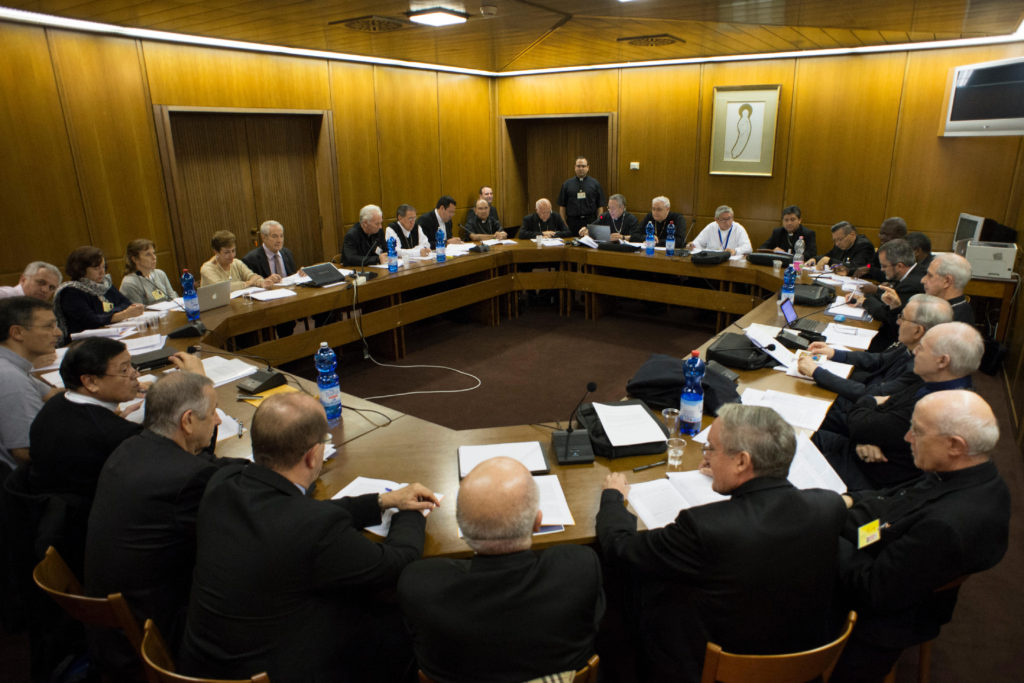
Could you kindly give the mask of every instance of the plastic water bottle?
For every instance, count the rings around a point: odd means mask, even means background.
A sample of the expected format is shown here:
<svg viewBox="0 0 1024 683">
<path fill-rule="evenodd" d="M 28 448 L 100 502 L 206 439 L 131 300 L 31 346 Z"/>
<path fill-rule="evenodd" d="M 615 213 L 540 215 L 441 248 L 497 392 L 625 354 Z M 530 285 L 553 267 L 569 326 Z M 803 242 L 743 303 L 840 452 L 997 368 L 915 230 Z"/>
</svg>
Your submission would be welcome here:
<svg viewBox="0 0 1024 683">
<path fill-rule="evenodd" d="M 700 432 L 703 412 L 704 391 L 702 385 L 706 367 L 701 358 L 698 350 L 692 350 L 690 358 L 683 363 L 684 380 L 685 380 L 680 399 L 679 418 L 680 434 L 695 435 Z"/>
<path fill-rule="evenodd" d="M 670 221 L 666 230 L 666 255 L 670 257 L 675 256 L 675 245 L 676 241 L 675 236 L 676 229 L 673 221 Z"/>
<path fill-rule="evenodd" d="M 446 254 L 445 247 L 447 239 L 447 235 L 444 227 L 440 226 L 437 231 L 436 236 L 436 263 L 444 263 L 446 260 Z"/>
<path fill-rule="evenodd" d="M 655 237 L 655 231 L 653 223 L 649 221 L 646 226 L 645 249 L 645 256 L 653 256 L 655 252 L 655 246 L 656 242 Z"/>
<path fill-rule="evenodd" d="M 800 270 L 804 260 L 805 246 L 804 238 L 801 235 L 798 239 L 794 247 L 794 254 L 792 262 L 793 267 L 796 271 Z"/>
<path fill-rule="evenodd" d="M 184 269 L 181 277 L 181 281 L 185 313 L 189 322 L 195 322 L 200 320 L 200 312 L 197 294 L 195 286 L 194 277 L 188 269 Z"/>
<path fill-rule="evenodd" d="M 319 390 L 321 404 L 323 405 L 329 425 L 336 426 L 340 421 L 342 410 L 339 379 L 335 371 L 337 362 L 335 352 L 324 340 L 314 356 L 314 362 L 318 372 L 317 382 Z"/>
<path fill-rule="evenodd" d="M 796 272 L 793 266 L 788 266 L 784 272 L 783 281 L 783 285 L 779 300 L 780 308 L 783 301 L 788 299 L 795 304 L 795 294 Z"/>
<path fill-rule="evenodd" d="M 393 236 L 388 238 L 387 242 L 388 264 L 388 269 L 389 273 L 397 273 L 398 267 L 397 246 L 395 237 Z"/>
</svg>

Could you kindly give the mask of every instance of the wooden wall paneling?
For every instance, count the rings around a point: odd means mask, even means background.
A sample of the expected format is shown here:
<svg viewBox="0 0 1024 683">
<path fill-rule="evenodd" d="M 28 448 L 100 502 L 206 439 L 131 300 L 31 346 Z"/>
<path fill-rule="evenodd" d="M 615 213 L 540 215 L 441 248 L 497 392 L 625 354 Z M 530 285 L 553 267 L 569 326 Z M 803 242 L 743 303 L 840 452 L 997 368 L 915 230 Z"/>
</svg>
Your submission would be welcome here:
<svg viewBox="0 0 1024 683">
<path fill-rule="evenodd" d="M 498 79 L 498 113 L 503 116 L 530 116 L 534 115 L 606 112 L 615 111 L 618 105 L 618 70 L 579 72 Z"/>
<path fill-rule="evenodd" d="M 459 207 L 470 211 L 478 196 L 479 186 L 488 185 L 496 190 L 495 205 L 504 224 L 510 221 L 503 210 L 504 204 L 503 198 L 497 194 L 498 184 L 495 170 L 493 114 L 491 104 L 490 79 L 474 76 L 438 73 L 437 78 L 441 192 L 455 197 Z M 519 224 L 517 216 L 511 225 Z"/>
<path fill-rule="evenodd" d="M 3 57 L 0 61 L 0 137 L 2 141 L 4 162 L 0 165 L 0 203 L 4 213 L 6 244 L 0 255 L 0 273 L 7 282 L 15 283 L 26 264 L 34 260 L 45 260 L 62 268 L 71 249 L 89 242 L 88 229 L 45 31 L 40 28 L 0 22 L 0 41 L 3 45 Z"/>
<path fill-rule="evenodd" d="M 314 259 L 327 260 L 337 253 L 336 246 L 340 244 L 339 233 L 340 229 L 339 178 L 337 166 L 336 147 L 332 112 L 325 112 L 320 118 L 315 151 L 317 194 L 319 208 L 318 225 L 319 231 Z"/>
<path fill-rule="evenodd" d="M 162 251 L 172 248 L 170 223 L 160 164 L 152 110 L 146 93 L 137 41 L 64 31 L 50 31 L 49 38 L 67 119 L 79 183 L 82 190 L 91 243 L 103 249 L 115 284 L 119 283 L 123 268 L 124 246 L 133 239 L 144 237 L 152 239 Z M 165 266 L 172 272 L 177 269 L 173 259 Z"/>
<path fill-rule="evenodd" d="M 697 200 L 695 212 L 703 216 L 713 215 L 718 205 L 727 204 L 734 208 L 736 219 L 745 224 L 755 219 L 777 222 L 783 205 L 786 180 L 795 66 L 793 58 L 752 62 L 704 64 L 702 68 L 699 164 L 697 171 Z M 714 87 L 781 84 L 772 177 L 761 177 L 710 175 L 710 145 L 712 130 Z"/>
<path fill-rule="evenodd" d="M 643 216 L 649 208 L 650 199 L 661 194 L 670 198 L 673 210 L 691 217 L 695 210 L 695 162 L 699 135 L 700 65 L 688 65 L 645 69 L 625 69 L 621 72 L 618 126 L 618 190 L 629 199 L 630 208 Z M 628 170 L 631 161 L 639 161 L 640 169 L 635 171 Z"/>
<path fill-rule="evenodd" d="M 549 197 L 556 212 L 558 208 L 558 193 L 564 181 L 574 175 L 574 162 L 578 154 L 585 156 L 589 164 L 589 175 L 600 182 L 607 196 L 615 192 L 613 181 L 609 179 L 610 173 L 608 150 L 611 122 L 609 116 L 567 116 L 524 120 L 522 131 L 525 136 L 526 154 L 526 200 L 530 209 L 540 197 Z"/>
<path fill-rule="evenodd" d="M 1020 143 L 1020 137 L 1003 137 L 940 138 L 937 134 L 950 68 L 960 65 L 1024 55 L 1024 45 L 1014 45 L 979 48 L 914 52 L 909 54 L 902 109 L 898 127 L 886 215 L 901 215 L 912 229 L 952 233 L 959 213 L 968 212 L 1005 222 L 1008 198 Z"/>
<path fill-rule="evenodd" d="M 375 93 L 381 176 L 381 207 L 386 218 L 393 219 L 395 210 L 400 203 L 411 203 L 421 214 L 433 209 L 442 193 L 439 134 L 439 107 L 457 107 L 461 105 L 458 93 L 453 91 L 441 92 L 438 86 L 437 73 L 388 67 L 375 67 Z M 464 221 L 465 209 L 464 202 L 456 198 L 459 210 L 456 215 L 455 222 Z M 359 207 L 354 207 L 357 216 Z"/>
<path fill-rule="evenodd" d="M 143 46 L 151 96 L 153 103 L 181 106 L 326 110 L 331 108 L 327 61 L 320 60 L 145 41 Z"/>
<path fill-rule="evenodd" d="M 521 218 L 535 211 L 535 199 L 531 200 L 528 193 L 527 154 L 526 148 L 528 119 L 501 118 L 499 132 L 501 143 L 501 150 L 499 175 L 501 179 L 503 212 L 501 217 L 509 224 L 513 224 L 505 215 L 510 212 L 515 218 L 517 223 L 521 222 Z M 554 205 L 555 200 L 551 198 Z"/>
<path fill-rule="evenodd" d="M 235 233 L 240 255 L 244 255 L 250 227 L 257 222 L 244 117 L 234 115 L 172 112 L 170 116 L 176 165 L 175 192 L 181 224 L 178 228 L 178 241 L 182 245 L 178 261 L 197 275 L 202 264 L 212 256 L 210 238 L 217 230 L 226 229 Z"/>
<path fill-rule="evenodd" d="M 279 221 L 285 227 L 286 244 L 294 252 L 299 266 L 320 262 L 319 205 L 316 166 L 316 140 L 322 116 L 310 115 L 249 115 L 244 117 L 247 137 L 256 219 L 242 235 L 238 233 L 240 257 L 259 242 L 258 230 L 263 221 L 271 219 Z M 242 241 L 248 242 L 247 248 L 242 249 Z"/>
<path fill-rule="evenodd" d="M 350 225 L 357 221 L 359 208 L 367 204 L 381 204 L 381 163 L 375 107 L 373 66 L 331 62 L 329 70 L 340 207 L 339 223 L 335 240 L 331 245 L 329 256 L 339 252 L 344 233 Z"/>
<path fill-rule="evenodd" d="M 886 199 L 907 53 L 884 54 L 797 60 L 784 205 L 799 204 L 805 220 L 832 224 L 844 219 L 858 225 L 879 225 L 885 217 Z"/>
</svg>

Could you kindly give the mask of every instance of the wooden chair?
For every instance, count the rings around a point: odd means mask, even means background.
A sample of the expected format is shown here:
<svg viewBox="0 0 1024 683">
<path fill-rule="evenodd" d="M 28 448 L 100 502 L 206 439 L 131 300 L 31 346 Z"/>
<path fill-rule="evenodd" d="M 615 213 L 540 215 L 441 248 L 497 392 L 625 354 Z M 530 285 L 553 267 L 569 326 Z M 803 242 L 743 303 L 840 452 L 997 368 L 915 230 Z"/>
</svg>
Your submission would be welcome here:
<svg viewBox="0 0 1024 683">
<path fill-rule="evenodd" d="M 815 649 L 795 653 L 776 655 L 741 655 L 726 653 L 716 644 L 709 642 L 706 649 L 702 679 L 702 683 L 746 683 L 750 681 L 761 683 L 804 683 L 820 676 L 827 681 L 851 633 L 856 621 L 856 613 L 851 611 L 839 637 L 832 642 Z"/>
<path fill-rule="evenodd" d="M 266 673 L 259 673 L 247 679 L 229 681 L 221 679 L 196 678 L 182 675 L 175 673 L 175 665 L 157 626 L 151 619 L 146 619 L 144 626 L 144 634 L 141 647 L 141 654 L 147 678 L 150 683 L 269 683 L 270 680 Z"/>
<path fill-rule="evenodd" d="M 918 683 L 928 683 L 930 679 L 931 649 L 935 639 L 921 643 L 918 647 L 919 648 L 918 657 Z M 941 587 L 935 590 L 936 593 L 960 587 L 970 576 L 969 574 L 957 578 Z M 883 683 L 895 683 L 898 661 L 893 667 L 885 678 Z"/>
<path fill-rule="evenodd" d="M 44 558 L 35 567 L 32 574 L 34 582 L 67 612 L 74 619 L 88 625 L 120 629 L 124 634 L 137 653 L 140 649 L 142 639 L 138 624 L 121 593 L 110 594 L 107 598 L 86 597 L 82 586 L 54 547 L 50 546 L 46 550 Z"/>
<path fill-rule="evenodd" d="M 599 656 L 595 654 L 589 658 L 586 665 L 575 673 L 572 683 L 597 683 L 597 679 L 599 663 Z M 428 676 L 420 669 L 418 672 L 418 679 L 420 683 L 436 683 Z"/>
</svg>

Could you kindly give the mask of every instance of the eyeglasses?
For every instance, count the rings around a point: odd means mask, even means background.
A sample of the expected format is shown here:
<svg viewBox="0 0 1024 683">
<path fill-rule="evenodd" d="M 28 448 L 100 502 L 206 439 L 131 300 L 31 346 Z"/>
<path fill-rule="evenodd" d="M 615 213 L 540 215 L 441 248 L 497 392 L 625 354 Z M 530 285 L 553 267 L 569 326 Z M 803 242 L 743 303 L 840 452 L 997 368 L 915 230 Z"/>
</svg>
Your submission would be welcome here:
<svg viewBox="0 0 1024 683">
<path fill-rule="evenodd" d="M 332 443 L 333 439 L 333 435 L 327 432 L 317 443 L 319 444 L 328 445 Z"/>
<path fill-rule="evenodd" d="M 138 376 L 139 374 L 138 370 L 133 366 L 129 366 L 118 373 L 103 373 L 102 377 L 103 376 L 110 377 L 133 378 Z"/>
<path fill-rule="evenodd" d="M 897 322 L 906 322 L 910 323 L 924 327 L 924 324 L 914 320 L 907 317 L 901 312 L 897 316 Z"/>
<path fill-rule="evenodd" d="M 56 320 L 45 324 L 37 325 L 26 325 L 20 326 L 25 329 L 29 329 L 38 328 L 49 330 L 54 330 L 58 329 L 58 324 Z"/>
</svg>

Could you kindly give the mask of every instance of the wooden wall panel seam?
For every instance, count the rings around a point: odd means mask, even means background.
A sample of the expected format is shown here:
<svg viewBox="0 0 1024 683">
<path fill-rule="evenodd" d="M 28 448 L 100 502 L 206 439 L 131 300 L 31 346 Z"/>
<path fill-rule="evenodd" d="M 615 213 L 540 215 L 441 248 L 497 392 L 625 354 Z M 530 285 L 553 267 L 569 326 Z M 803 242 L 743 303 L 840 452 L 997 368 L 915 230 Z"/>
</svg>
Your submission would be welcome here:
<svg viewBox="0 0 1024 683">
<path fill-rule="evenodd" d="M 380 122 L 380 112 L 378 106 L 376 94 L 379 88 L 378 77 L 381 67 L 377 65 L 373 66 L 372 78 L 374 94 L 374 118 L 376 130 L 375 131 L 377 142 L 378 178 L 379 194 L 382 205 L 385 194 L 384 181 L 384 166 L 387 161 L 383 158 Z M 348 228 L 347 223 L 343 218 L 342 229 L 342 239 Z M 341 239 L 339 239 L 339 252 L 341 247 Z M 382 213 L 384 207 L 381 205 Z M 344 216 L 344 206 L 342 215 Z"/>
<path fill-rule="evenodd" d="M 892 193 L 892 189 L 895 178 L 899 136 L 901 127 L 904 122 L 904 107 L 906 100 L 907 86 L 910 70 L 910 64 L 909 53 L 904 52 L 904 75 L 901 83 L 898 108 L 897 109 L 896 131 L 889 164 L 889 177 L 886 186 L 886 196 L 883 203 L 885 219 L 892 216 L 902 216 L 898 209 L 894 210 L 889 204 L 889 199 Z"/>
</svg>

